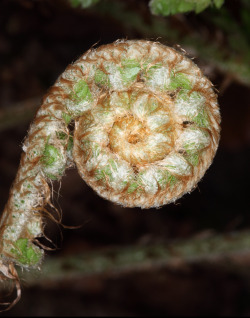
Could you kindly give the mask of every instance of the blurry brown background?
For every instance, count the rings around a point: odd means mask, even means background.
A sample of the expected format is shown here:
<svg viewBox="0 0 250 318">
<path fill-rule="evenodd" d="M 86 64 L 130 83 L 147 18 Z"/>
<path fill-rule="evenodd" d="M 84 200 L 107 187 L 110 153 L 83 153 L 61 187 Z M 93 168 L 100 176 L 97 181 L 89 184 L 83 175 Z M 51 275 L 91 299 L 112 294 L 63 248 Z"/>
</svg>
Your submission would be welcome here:
<svg viewBox="0 0 250 318">
<path fill-rule="evenodd" d="M 122 208 L 97 196 L 81 179 L 74 169 L 68 170 L 62 180 L 60 192 L 57 196 L 59 185 L 55 185 L 54 201 L 63 210 L 63 223 L 69 226 L 83 224 L 80 229 L 60 229 L 49 221 L 45 232 L 58 244 L 58 251 L 48 252 L 44 262 L 50 261 L 47 271 L 26 273 L 22 283 L 22 300 L 10 311 L 3 314 L 8 316 L 105 315 L 231 315 L 250 316 L 250 283 L 248 271 L 250 264 L 250 252 L 240 239 L 232 254 L 224 251 L 223 245 L 233 233 L 248 233 L 250 225 L 249 200 L 250 160 L 250 79 L 243 80 L 235 75 L 227 65 L 227 58 L 232 55 L 242 67 L 250 68 L 249 60 L 245 60 L 246 52 L 250 46 L 250 27 L 244 37 L 249 46 L 244 48 L 235 38 L 236 51 L 231 53 L 230 32 L 220 27 L 211 17 L 218 17 L 226 11 L 241 30 L 242 24 L 241 17 L 244 1 L 227 0 L 222 10 L 209 9 L 200 15 L 182 14 L 166 18 L 153 16 L 148 9 L 148 0 L 106 0 L 88 9 L 74 8 L 67 1 L 31 0 L 0 0 L 0 211 L 8 199 L 8 192 L 17 170 L 21 152 L 21 146 L 33 115 L 42 97 L 66 67 L 94 44 L 106 44 L 121 38 L 158 40 L 167 45 L 181 44 L 220 91 L 219 98 L 222 120 L 222 132 L 220 145 L 215 160 L 196 189 L 173 204 L 157 209 L 142 210 Z M 211 41 L 220 50 L 224 50 L 225 66 L 218 65 L 212 51 L 200 48 L 186 38 L 194 35 L 205 40 L 209 49 Z M 159 255 L 156 263 L 152 254 L 143 252 L 152 245 L 152 250 L 165 246 L 170 256 L 167 260 Z M 81 269 L 77 270 L 73 262 L 81 262 L 81 256 L 91 259 L 87 269 L 81 273 Z M 59 279 L 48 274 L 57 260 L 61 260 Z M 175 253 L 175 244 L 184 244 L 185 255 Z M 219 237 L 218 242 L 207 247 L 205 241 Z M 69 265 L 66 260 L 72 256 L 77 258 Z M 192 243 L 194 239 L 200 246 L 196 249 Z M 117 262 L 118 258 L 125 255 L 124 261 Z M 223 255 L 217 249 L 221 243 Z M 102 261 L 108 261 L 106 268 Z"/>
</svg>

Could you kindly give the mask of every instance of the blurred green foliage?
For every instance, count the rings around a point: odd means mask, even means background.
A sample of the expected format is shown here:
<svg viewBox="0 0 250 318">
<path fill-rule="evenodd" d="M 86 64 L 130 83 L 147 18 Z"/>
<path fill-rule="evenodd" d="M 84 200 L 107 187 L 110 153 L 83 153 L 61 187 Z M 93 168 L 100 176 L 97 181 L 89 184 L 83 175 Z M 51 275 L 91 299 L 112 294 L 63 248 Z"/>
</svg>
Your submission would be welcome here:
<svg viewBox="0 0 250 318">
<path fill-rule="evenodd" d="M 99 2 L 101 0 L 70 0 L 70 2 L 73 8 L 74 7 L 78 7 L 80 6 L 82 8 L 87 8 Z"/>
<path fill-rule="evenodd" d="M 161 15 L 165 16 L 172 15 L 179 13 L 183 13 L 187 12 L 194 11 L 197 13 L 201 12 L 210 6 L 214 6 L 219 9 L 223 4 L 225 0 L 151 0 L 149 4 L 152 13 L 157 15 Z"/>
<path fill-rule="evenodd" d="M 209 0 L 209 5 L 214 5 L 198 15 L 194 16 L 189 13 L 183 15 L 166 17 L 162 17 L 150 14 L 151 13 L 141 1 L 135 2 L 124 0 L 102 0 L 95 6 L 89 9 L 92 14 L 105 18 L 115 20 L 122 25 L 128 35 L 136 32 L 137 36 L 150 39 L 155 39 L 160 37 L 162 42 L 166 41 L 171 45 L 178 43 L 182 47 L 211 66 L 235 80 L 246 85 L 250 85 L 250 0 L 238 0 L 235 6 L 235 1 L 228 0 L 222 8 L 223 1 L 213 1 Z M 152 3 L 172 1 L 176 4 L 180 1 L 164 0 L 152 0 L 150 3 L 152 9 Z M 193 24 L 195 19 L 201 26 L 197 29 Z M 236 6 L 236 10 L 229 9 L 231 4 L 231 7 Z M 173 22 L 178 20 L 178 28 Z M 200 3 L 204 1 L 195 1 Z M 183 31 L 181 25 L 183 23 Z M 145 14 L 147 9 L 147 16 Z"/>
</svg>

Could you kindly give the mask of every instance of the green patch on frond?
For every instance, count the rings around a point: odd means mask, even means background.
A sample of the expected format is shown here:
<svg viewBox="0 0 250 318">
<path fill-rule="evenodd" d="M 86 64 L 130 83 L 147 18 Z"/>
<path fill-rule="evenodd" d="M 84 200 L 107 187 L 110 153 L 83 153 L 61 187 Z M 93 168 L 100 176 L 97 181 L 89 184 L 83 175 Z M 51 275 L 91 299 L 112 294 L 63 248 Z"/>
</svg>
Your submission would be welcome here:
<svg viewBox="0 0 250 318">
<path fill-rule="evenodd" d="M 164 166 L 167 168 L 174 169 L 176 169 L 176 167 L 177 166 L 168 164 Z"/>
<path fill-rule="evenodd" d="M 190 142 L 183 145 L 185 152 L 184 156 L 187 161 L 193 166 L 197 166 L 199 163 L 201 150 L 205 147 L 204 143 L 192 142 Z"/>
<path fill-rule="evenodd" d="M 99 86 L 103 86 L 108 87 L 110 86 L 110 83 L 108 75 L 99 69 L 97 69 L 94 76 L 95 83 Z"/>
<path fill-rule="evenodd" d="M 54 181 L 58 179 L 58 176 L 55 175 L 50 173 L 46 172 L 46 176 L 50 179 Z"/>
<path fill-rule="evenodd" d="M 73 137 L 71 136 L 69 136 L 67 148 L 67 151 L 71 152 L 70 151 L 72 150 L 73 146 Z"/>
<path fill-rule="evenodd" d="M 109 159 L 109 161 L 110 165 L 113 170 L 113 171 L 117 171 L 117 164 L 113 159 Z"/>
<path fill-rule="evenodd" d="M 95 178 L 97 181 L 105 179 L 105 174 L 104 170 L 98 169 L 95 171 Z"/>
<path fill-rule="evenodd" d="M 185 159 L 193 166 L 198 166 L 200 157 L 199 154 L 199 152 L 190 152 L 192 151 L 186 153 L 188 154 L 185 155 Z"/>
<path fill-rule="evenodd" d="M 82 80 L 81 80 L 76 84 L 75 83 L 74 87 L 73 91 L 70 96 L 72 100 L 73 100 L 78 103 L 86 101 L 90 101 L 92 100 L 92 96 L 90 90 L 86 81 Z"/>
<path fill-rule="evenodd" d="M 60 158 L 60 154 L 58 149 L 52 145 L 48 144 L 46 144 L 45 147 L 41 160 L 44 166 L 47 167 L 51 166 Z"/>
<path fill-rule="evenodd" d="M 68 125 L 69 124 L 71 120 L 71 116 L 70 115 L 66 113 L 62 113 L 62 117 L 66 124 Z"/>
<path fill-rule="evenodd" d="M 174 186 L 177 182 L 178 181 L 177 177 L 171 174 L 170 173 L 167 177 L 167 182 L 170 186 L 170 187 Z"/>
<path fill-rule="evenodd" d="M 190 142 L 183 145 L 185 152 L 184 156 L 187 161 L 192 165 L 194 166 L 198 166 L 200 159 L 201 154 L 202 150 L 207 146 L 202 142 Z M 204 132 L 205 134 L 205 131 Z"/>
<path fill-rule="evenodd" d="M 98 181 L 102 180 L 100 181 L 106 182 L 106 181 L 110 182 L 114 181 L 114 172 L 115 174 L 118 170 L 118 163 L 113 159 L 109 159 L 108 162 L 108 164 L 101 168 L 96 170 L 95 173 L 95 179 Z"/>
<path fill-rule="evenodd" d="M 158 170 L 157 173 L 156 177 L 157 181 L 161 187 L 162 188 L 166 188 L 166 186 L 170 186 L 170 187 L 174 186 L 177 182 L 178 181 L 177 177 L 172 174 L 167 170 Z"/>
<path fill-rule="evenodd" d="M 210 126 L 210 124 L 207 112 L 203 109 L 198 115 L 193 118 L 192 119 L 193 122 L 196 123 L 197 126 L 204 128 L 206 128 Z"/>
<path fill-rule="evenodd" d="M 142 191 L 143 184 L 142 177 L 145 172 L 146 171 L 141 171 L 143 172 L 139 172 L 130 182 L 130 184 L 128 188 L 127 187 L 127 191 L 129 194 L 134 192 L 137 191 L 139 192 Z"/>
<path fill-rule="evenodd" d="M 174 74 L 174 72 L 171 72 L 170 83 L 168 88 L 172 90 L 174 90 L 178 88 L 182 88 L 188 90 L 190 90 L 192 87 L 191 83 L 187 76 L 183 73 L 178 73 Z"/>
<path fill-rule="evenodd" d="M 144 65 L 145 72 L 146 70 L 146 75 L 147 79 L 149 79 L 154 76 L 155 72 L 163 66 L 162 63 L 157 63 L 149 67 L 148 68 L 148 64 L 150 65 L 150 63 L 146 63 Z"/>
<path fill-rule="evenodd" d="M 17 261 L 22 264 L 24 265 L 28 265 L 28 266 L 37 264 L 40 260 L 42 256 L 42 252 L 41 251 L 38 247 L 34 246 L 29 242 L 27 238 L 19 238 L 13 245 L 15 246 L 11 249 L 11 253 L 17 257 Z"/>
<path fill-rule="evenodd" d="M 199 143 L 195 142 L 190 142 L 186 143 L 183 147 L 184 148 L 186 152 L 193 151 L 197 150 L 197 146 L 199 146 Z"/>
<path fill-rule="evenodd" d="M 180 100 L 181 99 L 187 102 L 191 102 L 193 101 L 197 102 L 201 102 L 203 98 L 202 94 L 196 91 L 193 91 L 190 95 L 190 91 L 188 89 L 184 89 L 184 88 L 178 93 L 176 101 Z"/>
<path fill-rule="evenodd" d="M 140 185 L 136 182 L 132 182 L 127 189 L 127 191 L 129 194 L 134 192 L 139 186 Z"/>
<path fill-rule="evenodd" d="M 171 15 L 193 11 L 198 14 L 206 9 L 210 6 L 214 6 L 218 9 L 223 5 L 224 1 L 225 0 L 151 0 L 149 4 L 151 11 L 153 14 L 166 16 Z"/>
<path fill-rule="evenodd" d="M 119 69 L 122 79 L 126 84 L 132 82 L 136 80 L 137 76 L 141 69 L 140 63 L 137 60 L 133 59 L 126 59 L 121 62 L 122 66 L 123 67 L 119 67 Z"/>
<path fill-rule="evenodd" d="M 68 136 L 65 132 L 61 131 L 57 131 L 56 134 L 57 138 L 61 140 L 66 140 L 67 136 Z"/>
<path fill-rule="evenodd" d="M 104 182 L 107 180 L 108 181 L 113 181 L 114 179 L 111 169 L 109 165 L 106 165 L 106 166 L 100 169 L 97 169 L 95 172 L 95 178 L 98 182 L 100 180 Z"/>
</svg>

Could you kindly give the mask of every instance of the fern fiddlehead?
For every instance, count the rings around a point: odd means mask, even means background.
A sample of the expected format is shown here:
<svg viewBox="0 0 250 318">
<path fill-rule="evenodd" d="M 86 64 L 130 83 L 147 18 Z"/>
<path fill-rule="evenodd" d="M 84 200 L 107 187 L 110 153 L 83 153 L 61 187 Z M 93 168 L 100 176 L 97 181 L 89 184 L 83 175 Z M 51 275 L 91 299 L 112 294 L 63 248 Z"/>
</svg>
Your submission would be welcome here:
<svg viewBox="0 0 250 318">
<path fill-rule="evenodd" d="M 194 188 L 212 162 L 218 145 L 220 116 L 217 103 L 217 97 L 210 82 L 190 59 L 173 49 L 156 42 L 146 41 L 129 41 L 121 40 L 109 45 L 105 45 L 87 52 L 65 70 L 44 98 L 24 143 L 20 166 L 0 222 L 0 269 L 5 276 L 13 277 L 13 263 L 25 267 L 38 266 L 43 256 L 43 250 L 33 241 L 43 235 L 43 225 L 42 212 L 47 204 L 51 204 L 48 182 L 52 180 L 60 180 L 66 168 L 75 164 L 81 176 L 100 196 L 127 207 L 139 207 L 143 208 L 158 207 L 174 201 Z M 74 125 L 74 137 L 69 129 Z"/>
</svg>

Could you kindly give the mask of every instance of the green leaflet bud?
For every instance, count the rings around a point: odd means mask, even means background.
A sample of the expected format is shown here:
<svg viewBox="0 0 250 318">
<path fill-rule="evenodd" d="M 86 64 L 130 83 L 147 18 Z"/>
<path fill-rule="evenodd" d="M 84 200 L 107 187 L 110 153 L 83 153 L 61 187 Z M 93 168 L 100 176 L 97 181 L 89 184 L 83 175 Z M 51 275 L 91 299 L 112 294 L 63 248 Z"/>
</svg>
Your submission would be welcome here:
<svg viewBox="0 0 250 318">
<path fill-rule="evenodd" d="M 27 238 L 19 238 L 13 245 L 15 246 L 11 249 L 11 253 L 15 255 L 17 257 L 17 261 L 23 265 L 26 266 L 30 266 L 35 265 L 40 261 L 42 256 L 42 252 L 39 248 L 34 246 L 29 243 Z"/>
</svg>

